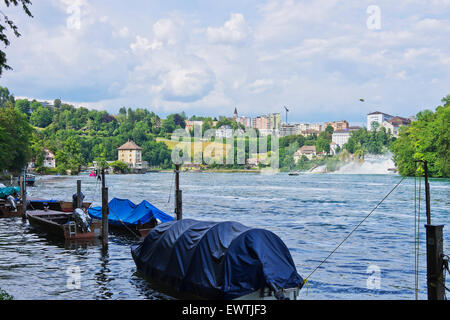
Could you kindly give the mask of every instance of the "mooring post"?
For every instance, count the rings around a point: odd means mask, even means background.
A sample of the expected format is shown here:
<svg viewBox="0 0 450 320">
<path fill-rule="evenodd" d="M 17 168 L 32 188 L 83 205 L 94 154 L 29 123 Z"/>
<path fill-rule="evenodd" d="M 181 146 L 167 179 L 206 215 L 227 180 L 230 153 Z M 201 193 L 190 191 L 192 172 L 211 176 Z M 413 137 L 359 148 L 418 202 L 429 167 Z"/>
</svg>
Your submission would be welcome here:
<svg viewBox="0 0 450 320">
<path fill-rule="evenodd" d="M 108 245 L 108 217 L 109 213 L 108 200 L 108 188 L 104 187 L 103 189 L 102 187 L 102 243 L 103 247 L 107 247 Z"/>
<path fill-rule="evenodd" d="M 431 225 L 431 218 L 430 199 L 430 188 L 428 180 L 428 170 L 427 161 L 423 160 L 424 166 L 424 170 L 425 190 L 426 208 L 427 224 L 430 225 Z"/>
<path fill-rule="evenodd" d="M 427 262 L 427 276 L 428 300 L 445 300 L 445 271 L 443 267 L 443 257 L 444 259 L 443 250 L 443 225 L 425 225 L 426 231 Z"/>
<path fill-rule="evenodd" d="M 175 211 L 177 218 L 177 220 L 181 220 L 182 218 L 182 192 L 179 187 L 179 178 L 180 166 L 181 165 L 177 164 L 175 166 L 175 187 L 176 185 L 175 192 L 175 198 L 176 202 Z"/>
<path fill-rule="evenodd" d="M 22 174 L 19 178 L 20 195 L 22 204 L 22 219 L 26 220 L 26 210 L 27 204 L 26 195 L 25 184 L 25 180 L 23 175 Z"/>
<path fill-rule="evenodd" d="M 77 196 L 76 207 L 78 208 L 82 208 L 81 190 L 81 180 L 77 180 Z"/>
<path fill-rule="evenodd" d="M 105 178 L 105 170 L 103 167 L 101 171 L 102 188 L 102 189 L 106 187 Z"/>
<path fill-rule="evenodd" d="M 424 166 L 425 197 L 426 203 L 426 210 L 427 224 L 425 225 L 426 231 L 427 264 L 427 286 L 428 300 L 445 300 L 445 271 L 443 267 L 443 225 L 431 225 L 430 187 L 428 180 L 428 170 L 427 161 L 423 160 Z"/>
</svg>

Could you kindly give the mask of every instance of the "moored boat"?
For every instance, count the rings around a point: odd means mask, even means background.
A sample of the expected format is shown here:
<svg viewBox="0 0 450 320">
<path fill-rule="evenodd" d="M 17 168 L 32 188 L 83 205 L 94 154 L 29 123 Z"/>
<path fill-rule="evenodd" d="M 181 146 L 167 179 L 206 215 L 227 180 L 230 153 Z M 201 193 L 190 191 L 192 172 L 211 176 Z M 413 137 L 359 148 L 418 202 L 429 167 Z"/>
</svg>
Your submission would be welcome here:
<svg viewBox="0 0 450 320">
<path fill-rule="evenodd" d="M 130 231 L 134 232 L 137 236 L 145 237 L 150 230 L 160 223 L 174 220 L 174 218 L 168 215 L 145 200 L 138 204 L 135 204 L 131 201 L 127 199 L 123 199 L 113 198 L 108 205 L 109 210 L 108 223 L 112 230 L 121 231 L 129 234 Z M 88 212 L 91 217 L 98 220 L 102 220 L 102 207 L 94 207 L 88 209 Z"/>
<path fill-rule="evenodd" d="M 101 222 L 92 219 L 87 229 L 85 229 L 77 220 L 73 213 L 69 213 L 49 210 L 36 210 L 31 212 L 27 212 L 27 218 L 30 224 L 34 227 L 50 234 L 52 234 L 67 240 L 76 240 L 97 238 L 101 236 Z"/>
<path fill-rule="evenodd" d="M 155 227 L 140 244 L 131 247 L 131 253 L 136 265 L 138 272 L 166 293 L 178 298 L 225 300 L 238 299 L 253 299 L 257 300 L 280 299 L 296 299 L 304 282 L 302 277 L 297 273 L 295 265 L 288 249 L 279 237 L 267 230 L 250 228 L 236 222 L 209 222 L 184 219 L 161 224 Z"/>
<path fill-rule="evenodd" d="M 50 210 L 64 212 L 74 212 L 73 203 L 69 201 L 65 201 L 50 199 L 39 199 L 33 198 L 27 201 L 27 209 L 30 210 L 44 210 L 47 208 Z M 82 207 L 86 209 L 90 207 L 91 203 L 92 202 L 83 202 Z"/>
</svg>

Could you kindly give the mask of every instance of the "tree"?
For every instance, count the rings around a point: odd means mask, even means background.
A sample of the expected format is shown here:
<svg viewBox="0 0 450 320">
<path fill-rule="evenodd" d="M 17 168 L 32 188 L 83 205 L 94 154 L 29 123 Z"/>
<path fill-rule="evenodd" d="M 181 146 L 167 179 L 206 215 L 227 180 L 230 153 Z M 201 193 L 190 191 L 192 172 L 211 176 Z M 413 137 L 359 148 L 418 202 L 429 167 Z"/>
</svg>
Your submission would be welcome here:
<svg viewBox="0 0 450 320">
<path fill-rule="evenodd" d="M 0 107 L 5 107 L 7 102 L 14 104 L 15 102 L 14 96 L 9 92 L 8 88 L 0 86 Z M 1 28 L 1 24 L 0 26 Z M 1 76 L 1 72 L 0 74 Z"/>
<path fill-rule="evenodd" d="M 114 169 L 112 170 L 116 173 L 128 173 L 129 169 L 127 164 L 121 161 L 115 161 L 110 164 L 111 169 L 112 168 Z"/>
<path fill-rule="evenodd" d="M 32 113 L 30 119 L 31 124 L 32 124 L 38 127 L 44 128 L 48 126 L 52 121 L 53 115 L 51 110 L 45 107 L 41 106 L 37 108 L 37 110 Z"/>
<path fill-rule="evenodd" d="M 58 98 L 54 100 L 54 106 L 57 110 L 58 109 L 61 107 L 61 100 Z"/>
<path fill-rule="evenodd" d="M 438 106 L 434 112 L 427 110 L 420 112 L 415 116 L 417 120 L 412 122 L 410 127 L 402 127 L 399 133 L 399 137 L 392 145 L 391 149 L 394 155 L 394 160 L 401 175 L 416 175 L 414 160 L 426 160 L 428 163 L 429 174 L 434 177 L 450 177 L 450 130 L 448 125 L 450 122 L 450 101 L 449 96 L 442 99 L 444 106 Z"/>
<path fill-rule="evenodd" d="M 27 115 L 27 117 L 30 113 L 30 102 L 26 99 L 20 99 L 15 101 L 15 108 L 19 111 Z"/>
<path fill-rule="evenodd" d="M 59 173 L 64 173 L 68 170 L 70 170 L 72 174 L 77 174 L 80 170 L 80 168 L 83 162 L 82 158 L 81 145 L 77 138 L 73 136 L 69 136 L 64 143 L 63 148 L 57 151 L 55 157 Z"/>
<path fill-rule="evenodd" d="M 33 129 L 29 124 L 25 115 L 14 108 L 10 101 L 8 102 L 4 108 L 0 108 L 0 169 L 5 169 L 12 172 L 20 172 L 27 164 L 31 157 L 30 144 Z"/>
<path fill-rule="evenodd" d="M 10 42 L 7 36 L 6 32 L 8 26 L 12 31 L 16 37 L 20 37 L 22 35 L 18 31 L 18 29 L 14 22 L 7 17 L 1 10 L 0 14 L 3 15 L 5 25 L 0 22 L 0 40 L 6 47 L 10 45 Z M 4 0 L 6 6 L 8 7 L 11 5 L 16 6 L 21 5 L 26 14 L 30 17 L 33 17 L 29 10 L 28 5 L 32 5 L 30 0 Z M 6 53 L 0 49 L 0 77 L 4 70 L 9 70 L 13 69 L 7 64 Z"/>
</svg>

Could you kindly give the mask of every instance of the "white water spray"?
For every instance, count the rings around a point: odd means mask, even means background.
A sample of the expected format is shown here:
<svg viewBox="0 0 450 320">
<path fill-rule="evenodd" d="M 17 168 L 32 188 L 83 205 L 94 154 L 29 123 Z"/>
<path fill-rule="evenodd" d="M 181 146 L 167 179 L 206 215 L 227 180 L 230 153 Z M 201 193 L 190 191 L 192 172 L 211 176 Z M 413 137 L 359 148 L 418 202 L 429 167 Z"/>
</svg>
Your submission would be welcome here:
<svg viewBox="0 0 450 320">
<path fill-rule="evenodd" d="M 363 162 L 354 161 L 348 162 L 339 167 L 339 169 L 331 173 L 340 174 L 390 174 L 395 173 L 394 169 L 395 165 L 390 154 L 380 156 L 370 155 L 366 156 Z"/>
</svg>

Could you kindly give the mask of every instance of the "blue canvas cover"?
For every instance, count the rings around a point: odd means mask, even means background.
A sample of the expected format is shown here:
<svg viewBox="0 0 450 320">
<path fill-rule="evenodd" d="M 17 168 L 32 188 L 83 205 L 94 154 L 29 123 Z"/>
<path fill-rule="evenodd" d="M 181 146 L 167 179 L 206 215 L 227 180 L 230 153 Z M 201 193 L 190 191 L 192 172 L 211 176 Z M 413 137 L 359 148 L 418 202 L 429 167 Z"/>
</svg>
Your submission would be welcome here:
<svg viewBox="0 0 450 320">
<path fill-rule="evenodd" d="M 123 199 L 113 198 L 109 203 L 109 210 L 108 223 L 112 225 L 122 226 L 122 222 L 127 225 L 135 225 L 144 224 L 150 222 L 156 218 L 157 219 L 164 223 L 174 219 L 145 200 L 137 205 L 127 199 Z M 102 219 L 102 207 L 94 207 L 88 209 L 88 212 L 93 219 Z"/>
<path fill-rule="evenodd" d="M 159 225 L 150 231 L 142 243 L 131 247 L 131 251 L 138 270 L 149 279 L 155 279 L 180 292 L 190 293 L 202 298 L 211 299 L 234 299 L 258 290 L 267 286 L 276 291 L 281 288 L 302 287 L 303 279 L 297 272 L 288 248 L 278 236 L 267 230 L 249 228 L 237 222 L 208 222 L 184 219 Z"/>
<path fill-rule="evenodd" d="M 4 187 L 0 188 L 0 198 L 5 198 L 10 195 L 16 194 L 20 194 L 20 187 Z"/>
</svg>

